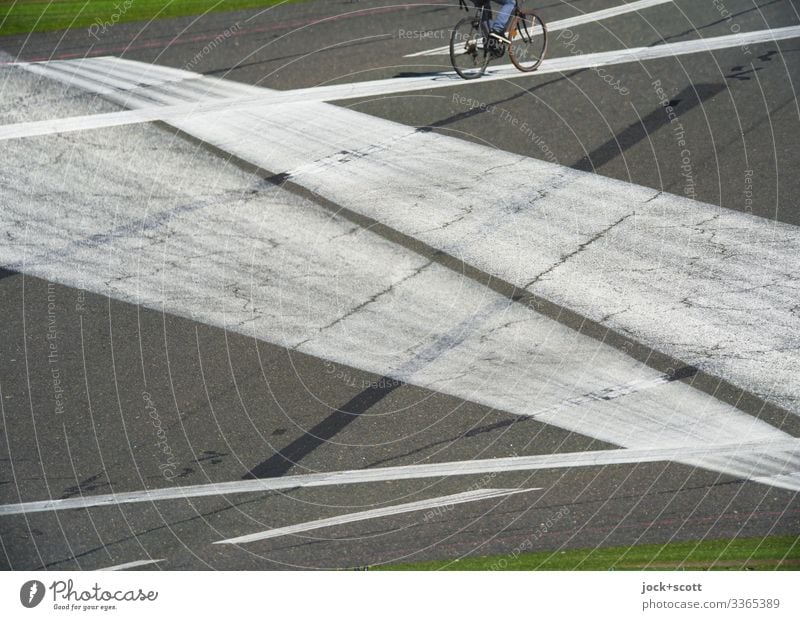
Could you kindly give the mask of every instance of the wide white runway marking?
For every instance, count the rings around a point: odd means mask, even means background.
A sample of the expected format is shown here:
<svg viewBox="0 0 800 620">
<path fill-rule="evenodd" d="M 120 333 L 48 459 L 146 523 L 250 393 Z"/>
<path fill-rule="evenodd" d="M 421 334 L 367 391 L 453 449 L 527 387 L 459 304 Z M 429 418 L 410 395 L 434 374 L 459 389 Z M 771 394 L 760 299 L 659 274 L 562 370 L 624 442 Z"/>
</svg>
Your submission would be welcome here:
<svg viewBox="0 0 800 620">
<path fill-rule="evenodd" d="M 588 68 L 678 56 L 770 42 L 800 37 L 800 25 L 788 27 L 666 44 L 546 59 L 534 74 L 521 73 L 512 65 L 492 66 L 486 76 L 474 82 L 466 82 L 451 71 L 417 77 L 394 78 L 284 91 L 256 89 L 255 94 L 246 94 L 239 84 L 225 100 L 200 100 L 196 103 L 171 105 L 152 109 L 93 115 L 96 128 L 134 124 L 156 120 L 171 122 L 197 115 L 237 111 L 241 108 L 263 108 L 284 104 L 334 101 L 450 87 L 466 87 L 487 81 L 529 78 L 552 73 L 564 73 Z M 93 128 L 90 119 L 64 119 L 0 126 L 0 140 L 17 139 L 23 137 L 89 129 Z M 40 74 L 77 86 L 87 84 L 80 76 L 68 77 L 62 69 L 85 61 L 54 61 L 46 63 L 21 63 L 17 65 L 36 70 Z M 104 94 L 116 101 L 120 101 L 119 94 L 98 81 L 92 91 Z M 136 97 L 130 96 L 122 99 L 134 107 L 143 103 Z M 113 57 L 91 58 L 111 62 Z"/>
<path fill-rule="evenodd" d="M 53 174 L 24 163 L 38 154 L 37 144 L 19 141 L 4 151 L 16 176 L 5 183 L 13 197 L 1 231 L 10 242 L 0 248 L 2 264 L 34 275 L 218 325 L 328 359 L 522 415 L 626 447 L 680 447 L 789 439 L 789 435 L 677 382 L 669 382 L 618 351 L 580 335 L 407 250 L 338 219 L 278 189 L 247 188 L 225 175 L 211 155 L 161 169 L 132 158 L 123 177 L 164 188 L 185 203 L 141 202 L 139 192 L 118 211 L 86 202 L 85 169 L 71 170 L 69 191 L 59 184 L 57 210 L 30 189 L 52 194 Z M 173 125 L 244 159 L 286 176 L 330 199 L 514 283 L 544 295 L 656 347 L 773 397 L 769 382 L 796 376 L 797 350 L 783 346 L 797 338 L 791 271 L 800 243 L 796 229 L 543 162 L 493 150 L 313 101 L 302 104 L 255 106 L 169 118 Z M 92 59 L 99 90 L 118 84 L 112 100 L 133 105 L 165 105 L 164 87 L 171 97 L 202 102 L 225 89 L 218 80 L 170 74 L 170 68 L 152 69 L 162 80 L 144 84 L 129 61 Z M 796 483 L 797 461 L 778 450 L 774 462 L 738 456 L 686 456 L 682 462 L 782 486 Z M 216 202 L 207 198 L 205 179 L 224 179 L 242 192 L 223 191 Z M 104 167 L 116 165 L 90 150 L 85 155 L 92 179 Z M 769 314 L 760 326 L 742 318 L 742 309 L 756 307 Z M 487 190 L 485 163 L 491 156 L 495 188 Z M 56 79 L 69 81 L 71 63 L 59 63 Z M 719 257 L 717 247 L 735 244 L 739 255 Z M 702 302 L 708 295 L 730 307 L 728 311 Z M 90 86 L 92 72 L 80 70 L 80 85 Z M 687 273 L 686 247 L 692 247 L 692 270 Z M 242 95 L 262 89 L 231 85 Z M 261 99 L 285 96 L 266 90 Z M 487 205 L 488 190 L 497 200 Z"/>
<path fill-rule="evenodd" d="M 481 489 L 419 501 L 342 515 L 330 518 L 316 520 L 291 526 L 281 527 L 228 539 L 216 541 L 212 544 L 243 544 L 351 523 L 407 513 L 453 506 L 465 503 L 504 497 L 522 493 L 532 492 L 541 489 L 532 488 L 528 489 Z"/>
<path fill-rule="evenodd" d="M 735 468 L 743 478 L 753 478 L 752 472 L 768 469 L 771 475 L 764 478 L 764 483 L 796 491 L 800 489 L 800 439 L 788 438 L 780 440 L 762 442 L 667 448 L 660 447 L 607 450 L 511 457 L 328 472 L 147 490 L 10 504 L 0 506 L 0 516 L 172 500 L 184 500 L 193 498 L 248 493 L 260 493 L 298 488 L 371 483 L 379 482 L 513 472 L 672 461 L 685 462 L 715 461 L 721 469 Z M 791 469 L 791 474 L 780 473 Z"/>
<path fill-rule="evenodd" d="M 171 120 L 176 127 L 305 187 L 336 203 L 372 218 L 488 272 L 743 387 L 800 414 L 800 395 L 792 387 L 800 373 L 800 315 L 795 311 L 799 286 L 795 261 L 800 252 L 799 228 L 604 177 L 415 129 L 331 105 L 309 102 Z M 487 187 L 486 162 L 492 160 L 491 189 Z M 539 149 L 531 119 L 531 150 Z"/>
<path fill-rule="evenodd" d="M 102 568 L 96 570 L 101 571 L 121 571 L 159 563 L 165 561 L 165 559 L 157 559 L 155 560 L 143 560 L 133 561 L 109 567 Z"/>
<path fill-rule="evenodd" d="M 548 33 L 552 33 L 586 24 L 595 23 L 632 12 L 639 11 L 655 6 L 673 2 L 673 0 L 639 0 L 606 9 L 583 14 L 552 22 L 546 24 Z M 405 57 L 414 57 L 440 55 L 444 54 L 449 55 L 449 45 L 405 55 Z M 472 15 L 472 9 L 469 14 Z"/>
</svg>

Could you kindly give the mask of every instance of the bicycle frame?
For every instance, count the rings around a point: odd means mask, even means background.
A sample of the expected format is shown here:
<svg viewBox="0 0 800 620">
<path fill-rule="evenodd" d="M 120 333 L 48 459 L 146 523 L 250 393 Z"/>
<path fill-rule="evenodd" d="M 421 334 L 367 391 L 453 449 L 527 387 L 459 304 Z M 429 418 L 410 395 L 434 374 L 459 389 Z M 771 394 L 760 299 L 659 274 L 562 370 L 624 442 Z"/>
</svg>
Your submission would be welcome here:
<svg viewBox="0 0 800 620">
<path fill-rule="evenodd" d="M 485 34 L 488 34 L 489 30 L 489 26 L 493 20 L 493 10 L 491 6 L 491 0 L 484 0 L 479 4 L 475 4 L 475 12 L 474 19 L 481 23 L 481 27 Z M 504 25 L 504 30 L 508 25 L 519 12 L 520 11 L 519 2 L 517 1 L 507 23 Z M 469 12 L 469 9 L 466 4 L 466 0 L 459 0 L 460 6 Z"/>
<path fill-rule="evenodd" d="M 475 4 L 475 9 L 473 19 L 474 22 L 480 24 L 480 29 L 484 36 L 488 36 L 490 28 L 489 27 L 493 19 L 493 12 L 492 12 L 490 0 L 486 0 L 480 5 Z M 460 4 L 464 10 L 469 11 L 469 9 L 464 0 L 460 0 Z"/>
<path fill-rule="evenodd" d="M 491 0 L 473 2 L 475 10 L 472 14 L 459 20 L 451 33 L 450 48 L 451 61 L 456 72 L 464 79 L 474 79 L 482 75 L 491 59 L 501 56 L 489 53 L 484 45 L 489 39 L 494 12 L 491 6 Z M 514 66 L 520 71 L 527 72 L 536 70 L 544 57 L 547 47 L 547 27 L 533 10 L 521 9 L 519 0 L 515 1 L 513 10 L 505 26 L 508 38 L 512 42 L 507 45 L 509 58 Z M 530 55 L 529 45 L 535 45 L 541 33 L 541 52 Z M 468 14 L 470 10 L 465 0 L 459 0 L 460 5 Z"/>
</svg>

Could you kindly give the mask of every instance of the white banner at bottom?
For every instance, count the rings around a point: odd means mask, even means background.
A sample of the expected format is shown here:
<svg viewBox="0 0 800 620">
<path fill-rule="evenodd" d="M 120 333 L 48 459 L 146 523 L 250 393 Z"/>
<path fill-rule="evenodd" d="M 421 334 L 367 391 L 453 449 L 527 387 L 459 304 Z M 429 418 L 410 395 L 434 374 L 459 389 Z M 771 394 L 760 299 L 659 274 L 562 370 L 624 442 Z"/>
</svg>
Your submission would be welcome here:
<svg viewBox="0 0 800 620">
<path fill-rule="evenodd" d="M 227 618 L 324 618 L 371 619 L 448 618 L 461 619 L 566 617 L 627 619 L 632 618 L 799 618 L 797 575 L 792 572 L 395 572 L 195 572 L 127 571 L 110 573 L 10 572 L 0 574 L 0 603 L 3 619 L 70 618 Z"/>
</svg>

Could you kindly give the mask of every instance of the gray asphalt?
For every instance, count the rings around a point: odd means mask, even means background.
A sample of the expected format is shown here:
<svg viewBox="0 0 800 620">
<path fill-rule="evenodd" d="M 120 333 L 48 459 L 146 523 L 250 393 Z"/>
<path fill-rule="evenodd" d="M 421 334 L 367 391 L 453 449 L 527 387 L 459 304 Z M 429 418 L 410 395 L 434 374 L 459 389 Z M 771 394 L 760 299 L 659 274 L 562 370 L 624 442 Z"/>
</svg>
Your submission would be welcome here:
<svg viewBox="0 0 800 620">
<path fill-rule="evenodd" d="M 146 390 L 158 411 L 177 462 L 175 484 L 186 485 L 344 469 L 609 448 L 596 440 L 410 385 L 379 391 L 368 386 L 381 378 L 298 353 L 209 326 L 0 269 L 2 430 L 0 504 L 166 486 L 143 394 Z M 355 511 L 455 493 L 484 484 L 479 477 L 354 485 L 0 517 L 1 564 L 8 569 L 93 569 L 146 558 L 164 558 L 163 569 L 355 568 L 386 563 L 510 553 L 521 545 L 540 550 L 800 533 L 800 500 L 792 493 L 681 465 L 660 463 L 497 475 L 491 488 L 543 488 L 506 499 L 465 504 L 433 514 L 410 513 L 237 547 L 212 545 L 214 540 Z M 360 111 L 542 159 L 543 151 L 498 115 L 464 108 L 453 94 L 487 103 L 534 124 L 559 163 L 682 194 L 681 159 L 652 83 L 659 78 L 678 109 L 691 145 L 699 200 L 797 225 L 800 118 L 793 86 L 798 76 L 800 41 L 789 41 L 610 67 L 630 92 L 622 97 L 590 70 L 458 87 L 451 90 L 346 103 Z M 405 38 L 406 31 L 444 31 L 461 16 L 451 3 L 316 2 L 252 11 L 116 26 L 97 42 L 84 31 L 0 38 L 0 48 L 22 61 L 113 54 L 280 89 L 448 70 L 446 57 L 403 59 L 404 54 L 441 45 L 443 40 Z M 731 34 L 731 26 L 713 6 L 684 1 L 578 28 L 580 49 L 589 52 Z M 742 32 L 800 23 L 792 3 L 731 1 L 725 4 Z M 66 404 L 64 413 L 54 411 L 46 329 L 48 295 L 55 298 L 63 336 L 59 341 Z M 617 3 L 585 0 L 571 3 L 548 2 L 541 13 L 549 22 Z M 204 55 L 202 46 L 233 25 L 238 33 Z M 754 204 L 745 202 L 745 170 L 752 170 Z M 800 437 L 797 419 L 785 419 L 780 427 Z M 553 35 L 551 56 L 570 53 Z M 175 147 L 190 153 L 199 146 L 187 140 Z"/>
</svg>

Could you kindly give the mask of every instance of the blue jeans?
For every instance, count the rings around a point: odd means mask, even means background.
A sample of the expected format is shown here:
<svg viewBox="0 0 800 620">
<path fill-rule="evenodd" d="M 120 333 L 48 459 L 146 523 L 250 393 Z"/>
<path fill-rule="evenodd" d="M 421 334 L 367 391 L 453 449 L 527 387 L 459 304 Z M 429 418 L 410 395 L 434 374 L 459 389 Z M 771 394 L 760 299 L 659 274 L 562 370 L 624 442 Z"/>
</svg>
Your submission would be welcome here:
<svg viewBox="0 0 800 620">
<path fill-rule="evenodd" d="M 493 0 L 497 3 L 501 4 L 501 5 L 495 14 L 495 18 L 491 25 L 491 30 L 505 33 L 505 28 L 509 21 L 515 6 L 516 0 Z"/>
</svg>

